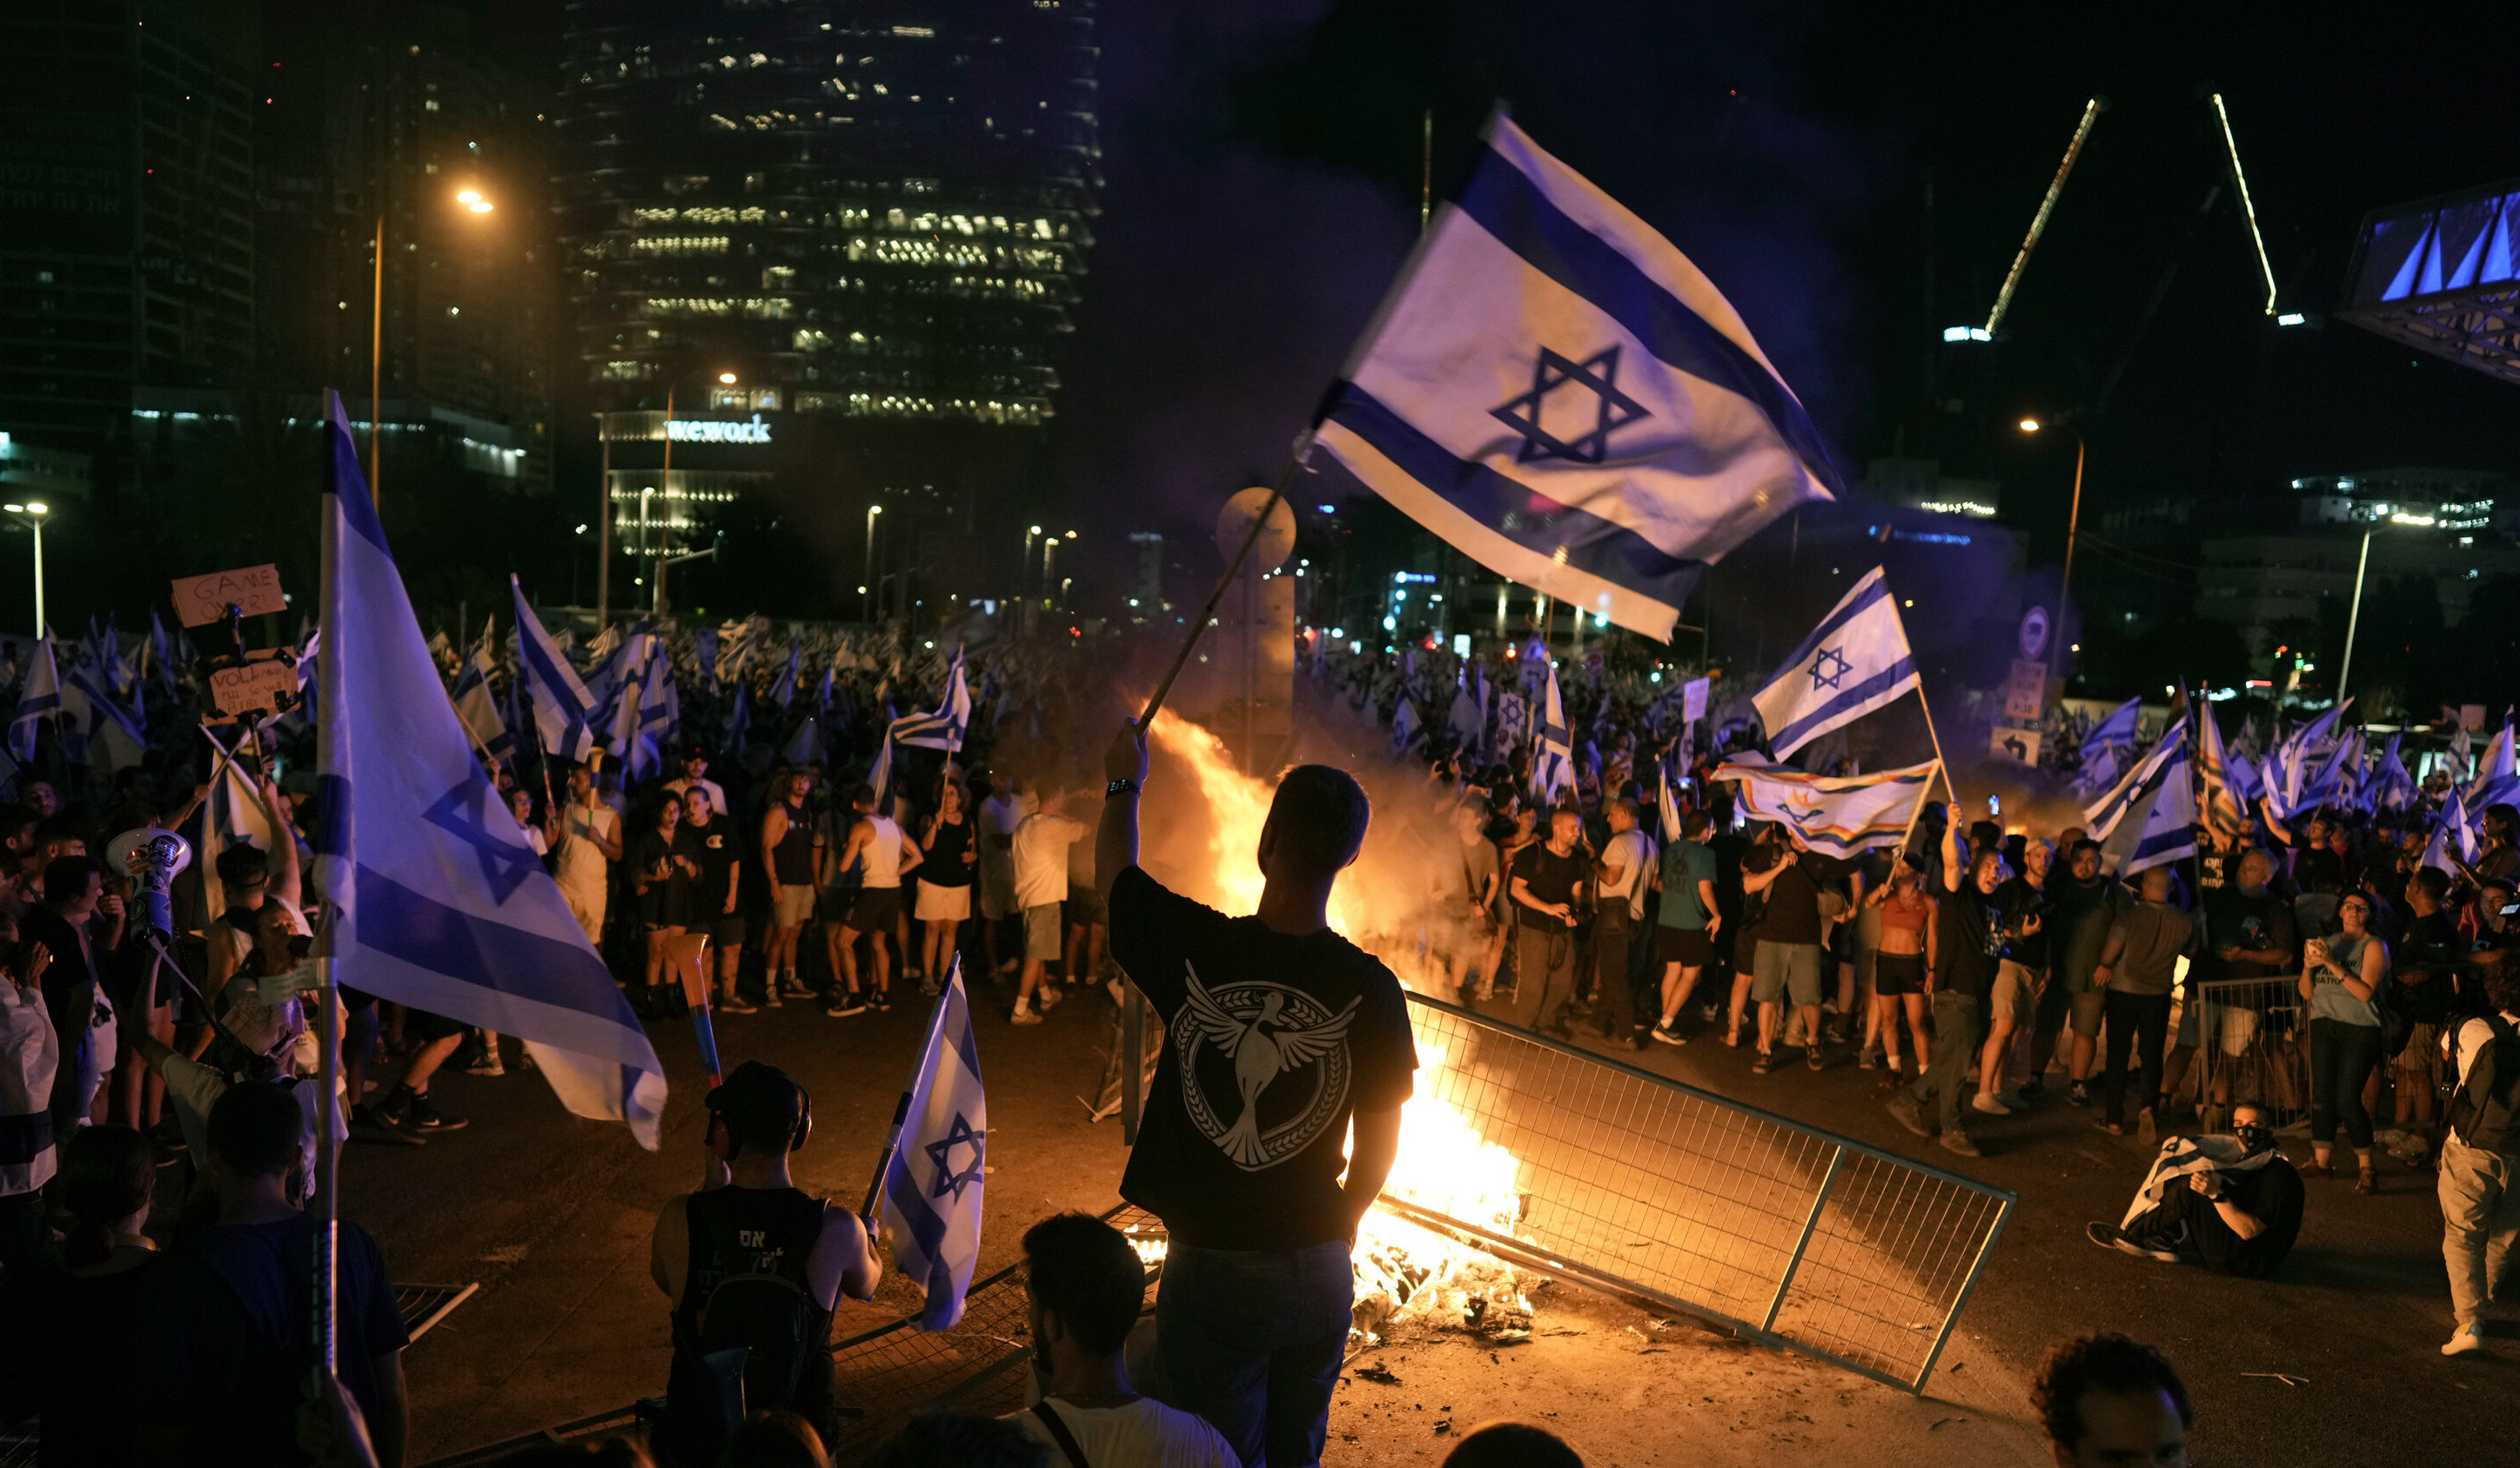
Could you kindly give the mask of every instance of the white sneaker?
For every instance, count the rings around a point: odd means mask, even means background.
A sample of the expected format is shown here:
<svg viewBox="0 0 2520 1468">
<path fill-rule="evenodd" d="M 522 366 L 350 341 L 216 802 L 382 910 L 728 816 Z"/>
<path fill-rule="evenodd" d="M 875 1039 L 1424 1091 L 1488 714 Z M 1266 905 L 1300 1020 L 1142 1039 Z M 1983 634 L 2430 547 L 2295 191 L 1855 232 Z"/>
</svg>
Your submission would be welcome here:
<svg viewBox="0 0 2520 1468">
<path fill-rule="evenodd" d="M 1045 1012 L 1062 1001 L 1064 994 L 1060 988 L 1044 985 L 1037 989 L 1035 999 L 1041 1010 Z"/>
<path fill-rule="evenodd" d="M 1969 1099 L 1972 1109 L 1985 1114 L 2000 1116 L 2008 1116 L 2012 1111 L 1998 1098 L 1979 1091 Z"/>
<path fill-rule="evenodd" d="M 2479 1326 L 2471 1324 L 2457 1329 L 2450 1339 L 2439 1349 L 2446 1357 L 2485 1352 L 2488 1348 Z"/>
<path fill-rule="evenodd" d="M 1011 1015 L 1011 1024 L 1018 1026 L 1031 1026 L 1043 1023 L 1043 1015 L 1019 1004 Z"/>
</svg>

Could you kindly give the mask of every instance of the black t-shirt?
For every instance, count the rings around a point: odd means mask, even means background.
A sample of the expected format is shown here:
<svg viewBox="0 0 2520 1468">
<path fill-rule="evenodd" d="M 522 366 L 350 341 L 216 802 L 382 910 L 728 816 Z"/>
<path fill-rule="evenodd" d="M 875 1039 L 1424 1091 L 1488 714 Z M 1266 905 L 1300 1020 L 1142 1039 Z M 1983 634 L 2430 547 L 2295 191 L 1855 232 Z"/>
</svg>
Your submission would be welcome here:
<svg viewBox="0 0 2520 1468">
<path fill-rule="evenodd" d="M 2299 1174 L 2289 1162 L 2278 1157 L 2260 1169 L 2224 1172 L 2220 1177 L 2229 1202 L 2267 1225 L 2257 1236 L 2241 1241 L 2227 1228 L 2200 1227 L 2197 1243 L 2208 1267 L 2236 1277 L 2261 1278 L 2269 1277 L 2288 1254 L 2297 1237 L 2305 1212 L 2305 1188 Z"/>
<path fill-rule="evenodd" d="M 1522 880 L 1530 896 L 1541 903 L 1572 905 L 1575 888 L 1585 878 L 1589 867 L 1580 849 L 1561 856 L 1551 851 L 1545 842 L 1535 842 L 1516 855 L 1511 875 Z M 1518 901 L 1512 905 L 1521 922 L 1558 929 L 1568 925 Z"/>
<path fill-rule="evenodd" d="M 2049 946 L 2047 912 L 2048 902 L 2045 891 L 2022 876 L 2014 876 L 2000 884 L 1994 896 L 2002 912 L 2002 924 L 2006 935 L 2001 956 L 2039 972 L 2048 966 Z M 2039 933 L 2023 935 L 2033 917 L 2042 919 Z"/>
<path fill-rule="evenodd" d="M 732 822 L 714 819 L 703 828 L 685 823 L 678 827 L 674 851 L 692 860 L 700 873 L 692 883 L 694 916 L 708 921 L 724 915 L 733 871 L 740 855 Z"/>
<path fill-rule="evenodd" d="M 2000 895 L 1981 892 L 1974 880 L 1965 878 L 1957 894 L 1942 885 L 1940 871 L 1934 872 L 1929 892 L 1937 902 L 1936 956 L 1939 988 L 1983 1001 L 1990 996 L 2002 949 Z"/>
<path fill-rule="evenodd" d="M 315 1218 L 302 1214 L 271 1223 L 212 1225 L 152 1271 L 134 1393 L 142 1420 L 186 1434 L 188 1464 L 266 1468 L 309 1461 L 295 1444 L 294 1413 L 315 1353 L 310 1331 Z M 344 1220 L 339 1225 L 338 1295 L 339 1374 L 344 1387 L 370 1413 L 381 1400 L 374 1362 L 409 1342 L 381 1253 L 366 1230 Z"/>
<path fill-rule="evenodd" d="M 974 867 L 963 860 L 964 853 L 970 848 L 973 828 L 967 817 L 959 823 L 938 821 L 917 871 L 918 880 L 926 885 L 942 888 L 966 887 L 971 884 Z M 1089 854 L 1093 845 L 1089 843 L 1081 843 Z"/>
<path fill-rule="evenodd" d="M 2306 892 L 2341 892 L 2345 889 L 2347 876 L 2344 861 L 2339 854 L 2325 847 L 2307 849 L 2299 853 L 2294 862 L 2293 874 L 2298 885 Z"/>
<path fill-rule="evenodd" d="M 1347 1237 L 1354 1221 L 1341 1187 L 1351 1113 L 1390 1111 L 1410 1097 L 1417 1059 L 1404 991 L 1388 968 L 1330 929 L 1299 937 L 1277 933 L 1255 916 L 1233 918 L 1168 890 L 1134 866 L 1113 884 L 1109 912 L 1111 952 L 1169 1028 L 1139 1137 L 1121 1180 L 1122 1197 L 1155 1214 L 1186 1244 L 1221 1249 L 1282 1251 Z"/>
<path fill-rule="evenodd" d="M 2207 951 L 2202 964 L 2206 980 L 2275 978 L 2299 974 L 2300 947 L 2291 904 L 2269 889 L 2251 897 L 2232 885 L 2208 895 L 2205 907 Z M 2221 959 L 2218 951 L 2228 948 L 2283 950 L 2287 957 L 2272 963 Z"/>
<path fill-rule="evenodd" d="M 2401 1015 L 2410 1023 L 2440 1024 L 2448 1019 L 2453 1010 L 2454 983 L 2452 965 L 2464 946 L 2447 909 L 2410 916 L 2405 935 L 2395 952 L 2395 973 L 2401 976 L 2430 975 L 2418 982 L 2394 984 L 2390 1001 Z"/>
<path fill-rule="evenodd" d="M 1857 863 L 1768 845 L 1756 846 L 1743 858 L 1744 874 L 1757 875 L 1773 867 L 1779 859 L 1791 858 L 1790 867 L 1751 900 L 1764 899 L 1765 907 L 1754 932 L 1758 940 L 1768 943 L 1817 945 L 1822 941 L 1819 897 L 1822 885 L 1856 868 Z"/>
</svg>

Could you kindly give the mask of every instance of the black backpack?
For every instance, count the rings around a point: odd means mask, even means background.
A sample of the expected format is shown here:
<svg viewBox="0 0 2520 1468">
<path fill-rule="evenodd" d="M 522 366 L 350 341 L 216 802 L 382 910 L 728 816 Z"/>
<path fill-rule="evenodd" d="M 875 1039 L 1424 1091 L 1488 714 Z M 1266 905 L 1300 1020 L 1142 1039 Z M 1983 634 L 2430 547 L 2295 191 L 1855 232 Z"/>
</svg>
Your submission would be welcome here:
<svg viewBox="0 0 2520 1468">
<path fill-rule="evenodd" d="M 2520 1034 L 2502 1015 L 2486 1015 L 2494 1040 L 2469 1061 L 2467 1072 L 2449 1108 L 2448 1121 L 2452 1132 L 2465 1145 L 2482 1150 L 2505 1153 L 2520 1151 L 2520 1132 L 2515 1132 L 2515 1114 L 2520 1114 Z"/>
<path fill-rule="evenodd" d="M 811 1297 L 794 1282 L 774 1274 L 748 1273 L 724 1278 L 711 1292 L 699 1315 L 698 1343 L 702 1356 L 716 1365 L 727 1354 L 740 1354 L 742 1399 L 737 1420 L 753 1411 L 788 1409 L 797 1400 L 807 1367 L 823 1356 L 814 1328 L 818 1312 Z"/>
</svg>

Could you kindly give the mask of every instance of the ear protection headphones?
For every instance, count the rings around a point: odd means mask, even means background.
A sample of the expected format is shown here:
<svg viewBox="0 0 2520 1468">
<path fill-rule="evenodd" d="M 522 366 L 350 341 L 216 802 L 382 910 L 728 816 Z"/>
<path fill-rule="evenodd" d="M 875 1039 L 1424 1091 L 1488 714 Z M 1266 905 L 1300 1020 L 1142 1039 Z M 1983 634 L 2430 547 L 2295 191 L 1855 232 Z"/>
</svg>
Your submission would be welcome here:
<svg viewBox="0 0 2520 1468">
<path fill-rule="evenodd" d="M 766 1070 L 772 1069 L 759 1061 L 746 1061 L 723 1081 L 706 1091 L 704 1102 L 710 1116 L 711 1144 L 725 1160 L 731 1161 L 736 1149 L 730 1127 L 727 1141 L 722 1144 L 715 1141 L 718 1127 L 725 1124 L 724 1095 L 726 1088 L 748 1069 L 756 1067 Z M 791 1077 L 785 1077 L 795 1090 L 799 1100 L 799 1115 L 788 1150 L 790 1154 L 801 1150 L 809 1138 L 813 1128 L 813 1114 L 809 1089 Z"/>
</svg>

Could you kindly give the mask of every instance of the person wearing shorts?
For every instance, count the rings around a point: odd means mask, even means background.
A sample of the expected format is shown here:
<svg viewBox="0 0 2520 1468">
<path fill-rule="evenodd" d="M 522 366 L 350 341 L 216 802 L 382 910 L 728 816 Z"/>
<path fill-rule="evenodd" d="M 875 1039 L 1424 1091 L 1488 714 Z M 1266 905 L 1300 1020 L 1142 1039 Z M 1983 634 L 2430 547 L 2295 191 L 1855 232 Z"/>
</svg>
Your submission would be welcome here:
<svg viewBox="0 0 2520 1468">
<path fill-rule="evenodd" d="M 1744 896 L 1766 894 L 1767 904 L 1758 934 L 1750 997 L 1759 1006 L 1759 1052 L 1752 1069 L 1759 1074 L 1771 1070 L 1787 1001 L 1800 1010 L 1808 1067 L 1823 1069 L 1822 1019 L 1823 953 L 1820 895 L 1824 885 L 1853 867 L 1852 863 L 1812 853 L 1797 834 L 1780 823 L 1767 824 L 1760 844 L 1743 863 Z"/>
<path fill-rule="evenodd" d="M 854 815 L 834 867 L 843 871 L 858 868 L 862 879 L 844 912 L 831 927 L 832 954 L 845 989 L 826 1011 L 830 1017 L 847 1017 L 871 1006 L 879 1011 L 889 1009 L 889 947 L 902 915 L 901 877 L 922 862 L 919 846 L 905 840 L 898 824 L 877 811 L 877 793 L 872 785 L 861 783 L 852 791 L 851 806 Z M 862 991 L 855 943 L 861 934 L 870 941 L 870 983 Z"/>
<path fill-rule="evenodd" d="M 2002 1116 L 2028 1109 L 2038 1089 L 2027 1084 L 2020 1092 L 2003 1086 L 2017 1037 L 2035 1026 L 2048 962 L 2048 942 L 2045 934 L 2046 892 L 2051 850 L 2043 840 L 2031 839 L 2023 847 L 2023 871 L 2002 881 L 1995 893 L 2002 924 L 2000 960 L 1987 1006 L 1988 1033 L 1979 1054 L 1980 1084 L 1970 1105 L 1978 1113 Z"/>
<path fill-rule="evenodd" d="M 1045 984 L 1048 962 L 1060 958 L 1062 934 L 1061 910 L 1068 896 L 1069 846 L 1091 834 L 1087 825 L 1065 815 L 1066 791 L 1053 788 L 1041 797 L 1041 809 L 1023 819 L 1012 842 L 1014 875 L 1014 898 L 1023 914 L 1024 954 L 1018 996 L 1011 1019 L 1016 1025 L 1040 1024 L 1042 1011 L 1057 1001 L 1057 993 Z M 1042 994 L 1040 1009 L 1033 1004 L 1036 991 Z"/>
<path fill-rule="evenodd" d="M 731 822 L 715 809 L 713 800 L 704 796 L 685 799 L 685 815 L 677 837 L 681 851 L 698 870 L 691 885 L 689 930 L 705 933 L 715 954 L 716 980 L 713 1006 L 736 1015 L 757 1012 L 742 999 L 738 990 L 739 967 L 746 927 L 738 910 L 741 865 L 737 860 L 738 839 Z"/>
<path fill-rule="evenodd" d="M 1008 918 L 1019 915 L 1012 840 L 1023 820 L 1038 807 L 1033 794 L 1021 790 L 1005 772 L 992 770 L 987 777 L 990 795 L 979 806 L 978 904 L 983 921 L 984 952 L 993 973 L 1012 971 L 1018 960 L 1000 955 L 1000 925 Z"/>
<path fill-rule="evenodd" d="M 1878 949 L 1871 958 L 1872 1016 L 1870 1022 L 1888 1073 L 1883 1085 L 1893 1089 L 1903 1084 L 1903 1030 L 1920 1071 L 1930 1051 L 1927 1034 L 1925 975 L 1930 964 L 1935 913 L 1935 903 L 1923 893 L 1920 868 L 1904 856 L 1894 863 L 1888 880 L 1865 897 L 1866 915 L 1877 919 Z"/>
<path fill-rule="evenodd" d="M 939 809 L 924 824 L 914 915 L 924 926 L 922 992 L 932 995 L 941 989 L 950 962 L 958 952 L 960 925 L 971 916 L 974 877 L 979 859 L 977 823 L 965 811 L 963 786 L 950 778 L 942 786 Z"/>
<path fill-rule="evenodd" d="M 792 770 L 777 785 L 779 796 L 763 819 L 759 856 L 769 883 L 772 912 L 764 948 L 767 1003 L 778 1008 L 783 997 L 808 997 L 811 993 L 799 976 L 797 951 L 800 934 L 813 915 L 818 884 L 816 834 L 805 808 L 813 778 L 803 770 Z"/>
<path fill-rule="evenodd" d="M 1655 956 L 1660 964 L 1660 1003 L 1650 1039 L 1674 1045 L 1687 1044 L 1676 1025 L 1705 967 L 1716 959 L 1715 936 L 1723 924 L 1716 899 L 1717 854 L 1704 842 L 1712 821 L 1704 810 L 1693 810 L 1683 820 L 1682 838 L 1670 844 L 1662 854 L 1653 878 L 1662 895 L 1654 931 Z"/>
<path fill-rule="evenodd" d="M 2097 1072 L 2097 1048 L 2106 1007 L 2105 990 L 2096 977 L 2097 959 L 2119 912 L 2133 900 L 2123 886 L 2102 872 L 2100 844 L 2080 838 L 2064 849 L 2062 872 L 2048 883 L 2052 979 L 2042 1001 L 2032 1045 L 2033 1070 L 2043 1072 L 2062 1034 L 2070 1033 L 2068 1100 L 2077 1107 L 2091 1104 L 2091 1083 Z"/>
</svg>

